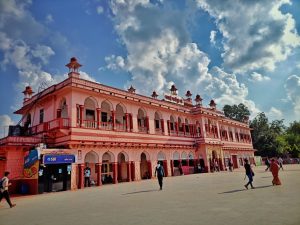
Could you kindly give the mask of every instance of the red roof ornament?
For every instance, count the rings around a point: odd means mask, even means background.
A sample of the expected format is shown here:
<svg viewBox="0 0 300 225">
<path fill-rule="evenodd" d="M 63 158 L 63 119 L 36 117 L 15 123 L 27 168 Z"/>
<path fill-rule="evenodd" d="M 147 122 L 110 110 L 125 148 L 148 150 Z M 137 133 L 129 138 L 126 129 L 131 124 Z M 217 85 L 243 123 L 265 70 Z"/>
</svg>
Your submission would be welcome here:
<svg viewBox="0 0 300 225">
<path fill-rule="evenodd" d="M 209 105 L 211 108 L 212 109 L 216 109 L 216 104 L 214 100 L 211 100 Z"/>
<path fill-rule="evenodd" d="M 133 88 L 132 84 L 128 90 L 128 92 L 133 93 L 135 93 L 135 90 L 137 89 Z"/>
<path fill-rule="evenodd" d="M 197 106 L 202 106 L 202 100 L 203 100 L 199 94 L 197 94 L 195 100 Z"/>
<path fill-rule="evenodd" d="M 191 92 L 189 90 L 187 91 L 185 96 L 189 98 L 192 96 Z"/>
<path fill-rule="evenodd" d="M 78 72 L 78 70 L 82 65 L 78 63 L 77 59 L 74 57 L 73 56 L 70 60 L 70 61 L 67 65 L 66 63 L 66 67 L 68 67 L 70 72 Z"/>
<path fill-rule="evenodd" d="M 171 94 L 176 95 L 177 95 L 176 90 L 177 92 L 177 89 L 174 84 L 171 86 L 170 92 L 171 90 Z"/>
<path fill-rule="evenodd" d="M 151 96 L 156 99 L 158 96 L 159 95 L 155 92 L 157 91 L 153 91 L 152 95 Z"/>
</svg>

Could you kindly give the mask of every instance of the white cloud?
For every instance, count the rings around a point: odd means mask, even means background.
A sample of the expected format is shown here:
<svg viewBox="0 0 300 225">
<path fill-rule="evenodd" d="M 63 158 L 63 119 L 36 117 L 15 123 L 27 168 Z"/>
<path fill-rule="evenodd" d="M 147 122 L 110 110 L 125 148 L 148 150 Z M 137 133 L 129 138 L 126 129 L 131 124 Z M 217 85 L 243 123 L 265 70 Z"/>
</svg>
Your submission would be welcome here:
<svg viewBox="0 0 300 225">
<path fill-rule="evenodd" d="M 282 111 L 274 107 L 271 107 L 269 111 L 269 112 L 266 113 L 267 117 L 271 120 L 269 121 L 275 120 L 279 120 L 283 119 L 283 115 Z"/>
<path fill-rule="evenodd" d="M 47 15 L 45 20 L 47 24 L 53 23 L 54 21 L 53 16 L 50 14 Z"/>
<path fill-rule="evenodd" d="M 271 80 L 270 77 L 266 76 L 263 76 L 263 75 L 256 72 L 252 72 L 252 74 L 250 74 L 250 78 L 249 80 L 254 82 L 258 82 L 267 81 Z"/>
<path fill-rule="evenodd" d="M 31 52 L 34 57 L 38 58 L 45 64 L 47 64 L 49 59 L 49 57 L 50 57 L 55 54 L 53 50 L 49 46 L 41 45 L 38 44 Z"/>
<path fill-rule="evenodd" d="M 186 15 L 181 11 L 168 9 L 167 11 L 148 1 L 129 1 L 113 0 L 111 4 L 114 25 L 127 51 L 127 57 L 119 56 L 111 56 L 106 58 L 107 68 L 112 70 L 119 69 L 129 72 L 132 76 L 130 81 L 124 86 L 128 88 L 132 83 L 138 92 L 149 96 L 154 89 L 162 96 L 162 92 L 167 92 L 171 84 L 175 84 L 178 89 L 182 97 L 188 89 L 192 92 L 194 96 L 199 93 L 207 102 L 213 98 L 216 99 L 219 109 L 225 104 L 236 104 L 243 103 L 247 105 L 252 112 L 256 113 L 259 111 L 256 107 L 253 101 L 247 99 L 248 95 L 248 90 L 246 86 L 238 81 L 234 74 L 227 73 L 217 66 L 209 70 L 210 59 L 204 52 L 200 50 L 197 44 L 190 41 L 190 37 L 186 25 Z M 119 63 L 116 61 L 119 57 Z"/>
<path fill-rule="evenodd" d="M 291 14 L 287 13 L 283 14 L 280 10 L 281 6 L 285 4 L 290 4 L 289 0 L 279 0 L 271 1 L 267 0 L 255 1 L 234 1 L 226 0 L 222 1 L 216 0 L 196 0 L 198 6 L 209 13 L 215 19 L 216 25 L 219 31 L 223 36 L 223 52 L 222 56 L 224 60 L 224 66 L 237 72 L 243 72 L 260 68 L 271 70 L 275 70 L 276 63 L 286 60 L 289 55 L 291 55 L 293 49 L 300 46 L 300 38 L 297 33 L 294 20 Z"/>
<path fill-rule="evenodd" d="M 99 14 L 101 14 L 105 11 L 104 10 L 102 6 L 99 6 L 96 8 L 97 14 L 101 15 Z"/>
<path fill-rule="evenodd" d="M 292 75 L 288 77 L 284 86 L 286 90 L 288 99 L 291 101 L 294 107 L 294 111 L 295 115 L 296 118 L 300 118 L 300 76 L 296 75 Z"/>
<path fill-rule="evenodd" d="M 5 115 L 0 115 L 0 138 L 7 136 L 8 132 L 8 128 L 10 125 L 14 125 L 15 123 L 10 117 L 10 116 L 3 114 Z"/>
<path fill-rule="evenodd" d="M 213 30 L 210 32 L 210 43 L 214 45 L 216 44 L 216 39 L 215 41 L 216 35 L 217 32 Z"/>
</svg>

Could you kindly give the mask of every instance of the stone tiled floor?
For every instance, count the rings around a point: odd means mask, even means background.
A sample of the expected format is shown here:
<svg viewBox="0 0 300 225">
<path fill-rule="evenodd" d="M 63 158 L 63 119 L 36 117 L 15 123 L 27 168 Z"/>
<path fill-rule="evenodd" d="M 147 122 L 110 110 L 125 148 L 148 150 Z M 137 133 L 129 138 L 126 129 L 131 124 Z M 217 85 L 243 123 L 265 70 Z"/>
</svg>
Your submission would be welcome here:
<svg viewBox="0 0 300 225">
<path fill-rule="evenodd" d="M 70 224 L 75 225 L 108 225 L 112 224 L 125 225 L 153 225 L 187 225 L 191 224 L 232 225 L 270 225 L 300 225 L 300 165 L 285 166 L 285 171 L 280 171 L 280 176 L 283 186 L 271 186 L 272 176 L 270 172 L 265 172 L 263 167 L 254 168 L 256 174 L 254 181 L 256 189 L 245 190 L 244 171 L 240 169 L 233 172 L 225 172 L 209 174 L 199 174 L 165 178 L 164 183 L 164 190 L 159 191 L 156 179 L 151 180 L 98 187 L 81 190 L 47 194 L 35 196 L 13 198 L 17 206 L 11 210 L 3 199 L 0 206 L 0 225 L 49 225 L 57 224 L 66 225 Z"/>
</svg>

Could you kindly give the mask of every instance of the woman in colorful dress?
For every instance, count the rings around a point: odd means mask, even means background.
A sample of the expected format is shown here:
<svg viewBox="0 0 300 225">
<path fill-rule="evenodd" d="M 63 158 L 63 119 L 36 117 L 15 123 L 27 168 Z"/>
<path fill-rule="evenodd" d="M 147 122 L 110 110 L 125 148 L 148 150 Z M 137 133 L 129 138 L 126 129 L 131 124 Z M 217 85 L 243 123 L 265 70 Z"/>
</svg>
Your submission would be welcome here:
<svg viewBox="0 0 300 225">
<path fill-rule="evenodd" d="M 278 164 L 276 160 L 272 159 L 271 162 L 270 166 L 270 170 L 272 173 L 273 177 L 272 184 L 275 185 L 281 185 L 281 182 L 279 178 L 279 169 L 280 169 Z"/>
</svg>

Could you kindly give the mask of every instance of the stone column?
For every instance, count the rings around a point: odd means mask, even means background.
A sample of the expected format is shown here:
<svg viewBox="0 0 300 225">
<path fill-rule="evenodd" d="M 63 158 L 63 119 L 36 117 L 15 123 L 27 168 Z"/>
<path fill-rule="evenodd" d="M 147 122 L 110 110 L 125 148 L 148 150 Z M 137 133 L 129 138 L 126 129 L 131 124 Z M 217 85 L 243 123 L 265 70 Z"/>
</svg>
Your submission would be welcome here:
<svg viewBox="0 0 300 225">
<path fill-rule="evenodd" d="M 137 177 L 135 171 L 135 163 L 133 160 L 131 163 L 131 175 L 132 181 L 138 180 L 137 179 Z"/>
<path fill-rule="evenodd" d="M 171 174 L 171 176 L 174 176 L 174 164 L 173 160 L 170 160 Z"/>
<path fill-rule="evenodd" d="M 129 124 L 129 120 L 128 122 L 129 118 L 129 114 L 127 113 L 125 113 L 125 121 L 126 131 L 128 132 L 130 129 Z"/>
<path fill-rule="evenodd" d="M 118 163 L 116 162 L 112 162 L 113 176 L 113 182 L 114 184 L 118 183 L 118 179 L 117 181 L 118 175 Z"/>
<path fill-rule="evenodd" d="M 83 125 L 83 116 L 84 106 L 83 105 L 79 105 L 80 111 L 80 127 L 84 126 Z"/>
<path fill-rule="evenodd" d="M 127 181 L 130 182 L 132 181 L 131 174 L 131 166 L 132 162 L 130 161 L 128 161 L 127 164 Z"/>
<path fill-rule="evenodd" d="M 115 130 L 115 111 L 113 110 L 111 111 L 112 119 L 112 129 Z"/>
<path fill-rule="evenodd" d="M 168 171 L 167 160 L 164 160 L 163 162 L 163 166 L 165 174 L 165 177 L 168 177 Z"/>
<path fill-rule="evenodd" d="M 78 189 L 80 189 L 84 188 L 84 164 L 78 164 L 79 176 L 78 185 Z"/>
<path fill-rule="evenodd" d="M 160 122 L 161 122 L 161 126 L 162 134 L 165 134 L 164 123 L 164 119 L 161 119 Z"/>
<path fill-rule="evenodd" d="M 101 121 L 100 122 L 101 118 L 101 108 L 96 108 L 96 112 L 97 126 L 96 126 L 98 129 L 101 128 L 101 123 L 100 125 Z"/>
<path fill-rule="evenodd" d="M 101 168 L 102 164 L 100 163 L 96 163 L 96 167 L 97 177 L 97 186 L 101 186 L 102 185 L 101 172 L 102 174 Z"/>
</svg>

